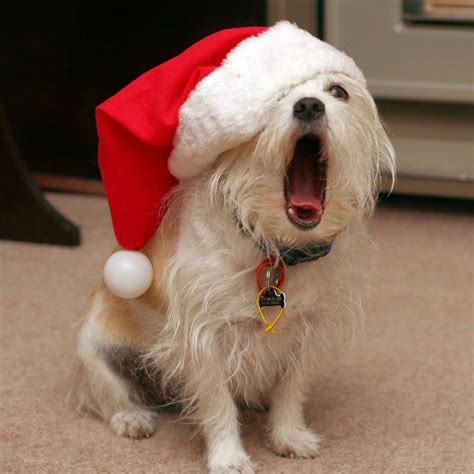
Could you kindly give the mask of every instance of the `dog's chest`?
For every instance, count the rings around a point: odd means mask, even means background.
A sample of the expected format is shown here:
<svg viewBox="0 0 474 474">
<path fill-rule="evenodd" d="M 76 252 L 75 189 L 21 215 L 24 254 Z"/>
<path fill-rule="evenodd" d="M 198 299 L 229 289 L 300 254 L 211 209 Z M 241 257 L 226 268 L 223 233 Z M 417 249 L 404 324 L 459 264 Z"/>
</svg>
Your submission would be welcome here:
<svg viewBox="0 0 474 474">
<path fill-rule="evenodd" d="M 223 297 L 221 304 L 225 308 L 226 320 L 223 331 L 226 335 L 224 347 L 235 349 L 245 349 L 251 359 L 257 354 L 268 351 L 275 355 L 284 357 L 286 353 L 293 350 L 313 319 L 317 318 L 323 306 L 321 295 L 324 293 L 322 285 L 317 285 L 314 269 L 306 268 L 290 271 L 284 285 L 280 288 L 284 295 L 285 304 L 284 308 L 277 304 L 273 306 L 262 306 L 258 299 L 259 289 L 256 285 L 255 278 L 249 277 L 241 287 L 230 296 L 232 290 L 222 293 Z M 274 321 L 279 318 L 271 331 L 267 331 Z"/>
<path fill-rule="evenodd" d="M 248 291 L 248 296 L 243 293 L 242 297 L 248 300 L 244 304 L 236 302 L 230 324 L 224 325 L 222 331 L 223 336 L 221 348 L 225 366 L 235 394 L 250 402 L 258 403 L 265 396 L 287 369 L 292 360 L 299 359 L 304 345 L 303 340 L 309 336 L 308 330 L 312 316 L 310 310 L 317 311 L 305 292 L 293 291 L 288 291 L 289 304 L 275 328 L 273 333 L 265 330 L 267 326 L 262 320 L 256 304 L 257 289 L 252 287 Z M 266 318 L 271 324 L 280 311 L 280 307 L 266 308 Z"/>
</svg>

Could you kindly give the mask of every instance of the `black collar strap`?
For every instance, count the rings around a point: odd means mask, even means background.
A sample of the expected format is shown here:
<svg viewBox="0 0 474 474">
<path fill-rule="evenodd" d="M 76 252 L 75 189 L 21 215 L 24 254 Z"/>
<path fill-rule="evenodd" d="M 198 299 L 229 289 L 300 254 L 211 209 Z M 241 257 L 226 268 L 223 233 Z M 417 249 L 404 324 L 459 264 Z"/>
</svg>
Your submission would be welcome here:
<svg viewBox="0 0 474 474">
<path fill-rule="evenodd" d="M 300 263 L 315 261 L 322 257 L 326 256 L 330 252 L 332 247 L 332 243 L 330 244 L 316 245 L 305 247 L 301 249 L 292 249 L 288 247 L 284 246 L 280 247 L 279 251 L 281 258 L 285 265 L 292 266 L 296 265 Z"/>
<path fill-rule="evenodd" d="M 285 265 L 292 266 L 302 263 L 315 261 L 322 257 L 326 256 L 331 250 L 333 242 L 335 237 L 333 237 L 332 242 L 318 245 L 312 245 L 299 249 L 295 249 L 285 246 L 279 247 L 279 253 L 282 260 Z M 239 219 L 234 215 L 238 225 L 243 234 L 249 236 L 247 232 Z M 263 252 L 265 252 L 264 245 L 258 245 Z"/>
</svg>

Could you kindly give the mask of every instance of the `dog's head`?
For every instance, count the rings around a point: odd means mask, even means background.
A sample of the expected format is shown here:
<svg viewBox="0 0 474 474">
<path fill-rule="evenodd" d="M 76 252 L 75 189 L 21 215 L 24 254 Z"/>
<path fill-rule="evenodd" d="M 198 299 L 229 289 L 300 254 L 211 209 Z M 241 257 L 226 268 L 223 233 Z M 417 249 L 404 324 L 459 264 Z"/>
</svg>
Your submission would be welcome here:
<svg viewBox="0 0 474 474">
<path fill-rule="evenodd" d="M 333 47 L 288 22 L 280 22 L 273 26 L 224 30 L 201 40 L 182 54 L 147 72 L 98 107 L 99 160 L 117 237 L 124 248 L 143 248 L 158 227 L 166 209 L 166 200 L 178 181 L 184 184 L 201 176 L 209 180 L 209 197 L 226 205 L 243 228 L 261 242 L 297 246 L 327 241 L 345 227 L 350 219 L 371 211 L 382 167 L 393 170 L 393 151 L 378 117 L 375 105 L 367 90 L 364 76 L 353 60 Z"/>
<path fill-rule="evenodd" d="M 394 153 L 380 120 L 373 100 L 366 88 L 357 81 L 340 73 L 321 73 L 315 77 L 283 93 L 269 111 L 262 129 L 253 139 L 221 155 L 211 171 L 210 180 L 213 196 L 223 198 L 225 204 L 247 232 L 259 240 L 297 247 L 311 243 L 329 241 L 346 226 L 350 219 L 370 213 L 373 209 L 382 170 L 393 173 Z"/>
</svg>

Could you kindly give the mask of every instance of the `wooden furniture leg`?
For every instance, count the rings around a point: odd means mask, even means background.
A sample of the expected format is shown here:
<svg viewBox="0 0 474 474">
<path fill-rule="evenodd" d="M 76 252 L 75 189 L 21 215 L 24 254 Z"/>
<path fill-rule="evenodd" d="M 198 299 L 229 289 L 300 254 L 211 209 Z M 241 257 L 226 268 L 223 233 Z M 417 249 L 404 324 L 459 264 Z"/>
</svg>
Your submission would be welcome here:
<svg viewBox="0 0 474 474">
<path fill-rule="evenodd" d="M 3 104 L 0 103 L 0 239 L 71 246 L 80 245 L 80 233 L 78 228 L 64 217 L 53 207 L 49 204 L 32 178 L 25 164 L 22 159 L 12 134 Z"/>
</svg>

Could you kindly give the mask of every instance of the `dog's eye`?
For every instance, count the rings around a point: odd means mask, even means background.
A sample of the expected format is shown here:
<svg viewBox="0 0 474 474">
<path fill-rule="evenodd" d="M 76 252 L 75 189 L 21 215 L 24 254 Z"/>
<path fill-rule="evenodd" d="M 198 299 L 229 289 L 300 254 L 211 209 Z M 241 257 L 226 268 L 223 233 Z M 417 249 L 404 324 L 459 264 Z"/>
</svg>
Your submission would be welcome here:
<svg viewBox="0 0 474 474">
<path fill-rule="evenodd" d="M 329 93 L 334 97 L 338 99 L 341 99 L 345 101 L 349 99 L 349 95 L 346 90 L 342 87 L 338 85 L 334 85 L 329 88 Z"/>
</svg>

